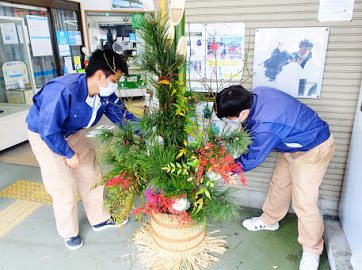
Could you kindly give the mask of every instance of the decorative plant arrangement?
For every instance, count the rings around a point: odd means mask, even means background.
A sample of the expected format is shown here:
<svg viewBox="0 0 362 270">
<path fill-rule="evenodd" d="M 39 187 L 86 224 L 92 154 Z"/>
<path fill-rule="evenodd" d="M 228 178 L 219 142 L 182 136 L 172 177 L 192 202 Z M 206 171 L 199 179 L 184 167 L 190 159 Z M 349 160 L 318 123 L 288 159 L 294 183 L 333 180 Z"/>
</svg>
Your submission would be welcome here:
<svg viewBox="0 0 362 270">
<path fill-rule="evenodd" d="M 184 32 L 178 27 L 184 27 L 183 19 L 179 20 L 176 25 L 172 23 L 172 8 L 170 21 L 159 15 L 147 14 L 140 23 L 139 33 L 146 42 L 142 52 L 138 57 L 139 65 L 148 75 L 148 80 L 152 87 L 151 95 L 158 100 L 159 108 L 147 111 L 138 123 L 128 123 L 119 128 L 103 132 L 100 136 L 100 140 L 106 147 L 104 158 L 112 167 L 99 184 L 104 184 L 107 191 L 105 203 L 119 224 L 131 214 L 140 219 L 145 214 L 151 216 L 151 221 L 146 223 L 135 234 L 134 239 L 139 249 L 139 255 L 142 262 L 152 269 L 178 269 L 185 267 L 196 269 L 205 268 L 218 259 L 208 254 L 210 251 L 222 253 L 226 250 L 223 246 L 226 242 L 222 237 L 211 237 L 205 230 L 206 224 L 213 220 L 227 220 L 238 217 L 238 206 L 234 203 L 231 186 L 240 182 L 246 184 L 241 166 L 235 163 L 232 153 L 245 153 L 251 142 L 250 136 L 240 128 L 232 130 L 225 128 L 216 133 L 212 121 L 213 110 L 203 117 L 196 110 L 198 99 L 186 86 L 184 69 L 186 44 L 184 37 L 176 34 Z M 138 196 L 142 204 L 136 208 L 133 203 Z"/>
</svg>

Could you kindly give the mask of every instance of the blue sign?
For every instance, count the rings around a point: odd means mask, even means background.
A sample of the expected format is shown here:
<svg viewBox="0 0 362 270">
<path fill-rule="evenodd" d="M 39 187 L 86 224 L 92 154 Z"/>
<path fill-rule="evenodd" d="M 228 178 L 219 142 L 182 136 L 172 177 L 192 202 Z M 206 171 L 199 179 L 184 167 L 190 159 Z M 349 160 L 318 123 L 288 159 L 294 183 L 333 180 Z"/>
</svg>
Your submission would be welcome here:
<svg viewBox="0 0 362 270">
<path fill-rule="evenodd" d="M 60 57 L 61 56 L 70 56 L 71 54 L 69 43 L 69 40 L 67 31 L 56 31 L 57 40 L 59 52 Z"/>
<path fill-rule="evenodd" d="M 73 31 L 68 31 L 69 45 L 76 45 L 75 32 Z"/>
<path fill-rule="evenodd" d="M 134 33 L 129 33 L 129 41 L 132 42 L 136 42 L 136 34 Z"/>
<path fill-rule="evenodd" d="M 68 31 L 69 45 L 73 46 L 76 45 L 80 45 L 81 47 L 82 43 L 81 32 L 79 31 Z"/>
</svg>

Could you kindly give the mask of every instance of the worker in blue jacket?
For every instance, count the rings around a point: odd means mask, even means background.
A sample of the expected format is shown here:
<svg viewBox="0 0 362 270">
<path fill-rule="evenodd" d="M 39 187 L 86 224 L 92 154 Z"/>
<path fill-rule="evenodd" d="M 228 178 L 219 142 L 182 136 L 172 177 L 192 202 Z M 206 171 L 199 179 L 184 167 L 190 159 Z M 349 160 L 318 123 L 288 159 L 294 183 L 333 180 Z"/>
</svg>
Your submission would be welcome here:
<svg viewBox="0 0 362 270">
<path fill-rule="evenodd" d="M 26 120 L 28 127 L 28 137 L 33 151 L 39 163 L 45 188 L 53 199 L 53 205 L 57 228 L 59 235 L 64 238 L 66 246 L 71 249 L 79 249 L 82 245 L 82 241 L 79 235 L 79 230 L 76 193 L 76 188 L 79 190 L 88 220 L 96 232 L 116 225 L 107 209 L 103 207 L 103 186 L 91 189 L 94 184 L 100 180 L 102 176 L 96 159 L 95 152 L 85 135 L 86 129 L 97 124 L 104 113 L 113 123 L 121 126 L 126 121 L 138 121 L 115 94 L 117 87 L 117 82 L 122 75 L 128 76 L 128 70 L 126 62 L 123 57 L 110 50 L 97 50 L 92 54 L 85 74 L 71 74 L 59 77 L 46 83 L 33 99 L 34 104 L 31 108 Z"/>
<path fill-rule="evenodd" d="M 276 89 L 267 87 L 256 87 L 251 93 L 239 85 L 232 85 L 216 95 L 216 112 L 219 119 L 224 118 L 231 122 L 242 123 L 243 127 L 249 130 L 252 137 L 252 143 L 249 148 L 249 152 L 236 159 L 245 172 L 252 170 L 261 164 L 273 149 L 279 151 L 273 176 L 270 184 L 269 191 L 262 209 L 264 213 L 259 217 L 244 220 L 243 226 L 250 231 L 268 230 L 273 231 L 279 229 L 279 222 L 287 213 L 291 202 L 298 218 L 299 242 L 303 247 L 303 254 L 300 265 L 300 270 L 309 270 L 318 269 L 320 255 L 323 250 L 323 237 L 324 225 L 317 204 L 319 188 L 335 149 L 334 139 L 330 132 L 328 124 L 319 118 L 316 112 L 296 99 L 285 93 Z"/>
</svg>

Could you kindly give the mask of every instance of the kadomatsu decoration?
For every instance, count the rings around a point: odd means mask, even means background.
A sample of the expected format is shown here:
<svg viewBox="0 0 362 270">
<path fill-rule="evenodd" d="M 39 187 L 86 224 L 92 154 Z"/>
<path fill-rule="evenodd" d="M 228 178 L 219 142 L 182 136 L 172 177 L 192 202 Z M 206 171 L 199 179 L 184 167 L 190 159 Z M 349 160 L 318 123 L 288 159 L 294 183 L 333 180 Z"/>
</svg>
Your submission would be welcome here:
<svg viewBox="0 0 362 270">
<path fill-rule="evenodd" d="M 251 142 L 250 135 L 240 128 L 233 130 L 225 128 L 217 135 L 212 124 L 212 111 L 205 120 L 197 114 L 196 106 L 198 101 L 194 94 L 186 88 L 184 68 L 185 58 L 184 36 L 177 35 L 170 39 L 170 33 L 183 33 L 178 27 L 183 27 L 183 16 L 184 9 L 176 6 L 177 24 L 159 15 L 149 14 L 139 22 L 140 28 L 136 29 L 146 43 L 138 57 L 139 65 L 148 75 L 148 80 L 152 87 L 151 95 L 158 100 L 159 107 L 146 112 L 137 125 L 127 123 L 115 130 L 109 130 L 101 133 L 100 140 L 106 147 L 105 159 L 112 167 L 99 184 L 105 184 L 107 191 L 105 203 L 117 223 L 121 223 L 131 212 L 139 218 L 145 214 L 151 216 L 151 220 L 143 225 L 135 234 L 134 239 L 139 249 L 140 260 L 151 269 L 179 269 L 183 267 L 198 269 L 205 268 L 218 259 L 208 252 L 222 253 L 226 250 L 224 246 L 226 242 L 223 237 L 213 237 L 206 233 L 206 224 L 213 220 L 227 220 L 238 217 L 238 207 L 233 200 L 231 185 L 241 180 L 245 186 L 245 180 L 241 166 L 235 163 L 232 153 L 245 153 Z M 141 206 L 133 209 L 136 196 L 141 197 Z M 169 31 L 171 27 L 176 27 L 176 31 Z"/>
</svg>

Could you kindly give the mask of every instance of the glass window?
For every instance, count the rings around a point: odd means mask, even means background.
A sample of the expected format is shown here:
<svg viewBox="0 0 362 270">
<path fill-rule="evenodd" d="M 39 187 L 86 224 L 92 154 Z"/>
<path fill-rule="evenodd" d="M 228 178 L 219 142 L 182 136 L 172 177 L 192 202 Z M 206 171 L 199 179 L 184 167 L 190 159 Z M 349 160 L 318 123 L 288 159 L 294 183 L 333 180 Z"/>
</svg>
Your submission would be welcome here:
<svg viewBox="0 0 362 270">
<path fill-rule="evenodd" d="M 136 63 L 137 49 L 142 48 L 143 41 L 137 33 L 136 29 L 139 18 L 144 16 L 144 13 L 140 12 L 93 12 L 90 11 L 85 13 L 88 27 L 89 43 L 91 53 L 97 49 L 112 49 L 116 52 L 125 56 L 127 63 L 130 77 L 122 76 L 118 85 L 120 90 L 118 94 L 123 97 L 128 97 L 143 96 L 144 94 L 143 90 L 146 86 L 145 75 L 139 68 Z"/>
<path fill-rule="evenodd" d="M 1 50 L 0 59 L 0 67 L 1 71 L 0 84 L 0 103 L 30 104 L 34 93 L 34 79 L 31 66 L 29 50 L 25 42 L 23 19 L 9 16 L 0 16 L 0 46 Z"/>
<path fill-rule="evenodd" d="M 55 25 L 59 55 L 61 60 L 62 74 L 66 74 L 68 73 L 75 72 L 75 70 L 81 69 L 81 64 L 83 60 L 83 54 L 81 53 L 81 49 L 83 45 L 80 27 L 78 19 L 79 12 L 60 9 L 54 9 L 54 15 Z"/>
<path fill-rule="evenodd" d="M 36 16 L 46 18 L 48 26 L 50 40 L 53 40 L 52 37 L 53 36 L 51 24 L 50 13 L 46 8 L 42 8 L 24 5 L 11 4 L 2 2 L 0 2 L 0 16 L 6 16 L 19 17 L 24 19 L 26 40 L 31 54 L 32 66 L 34 74 L 36 86 L 39 90 L 45 83 L 54 78 L 58 76 L 59 72 L 57 65 L 57 61 L 55 55 L 54 45 L 51 41 L 51 52 L 49 55 L 41 56 L 36 56 L 37 54 L 34 55 L 33 49 L 31 45 L 31 41 L 29 36 L 29 32 L 27 15 Z"/>
<path fill-rule="evenodd" d="M 90 45 L 90 49 L 92 52 L 98 49 L 103 49 L 115 47 L 115 51 L 123 51 L 129 49 L 134 49 L 128 46 L 125 49 L 125 41 L 129 41 L 129 34 L 134 32 L 132 26 L 132 21 L 130 13 L 120 12 L 113 12 L 109 13 L 105 12 L 87 12 L 87 18 L 89 37 Z"/>
</svg>

